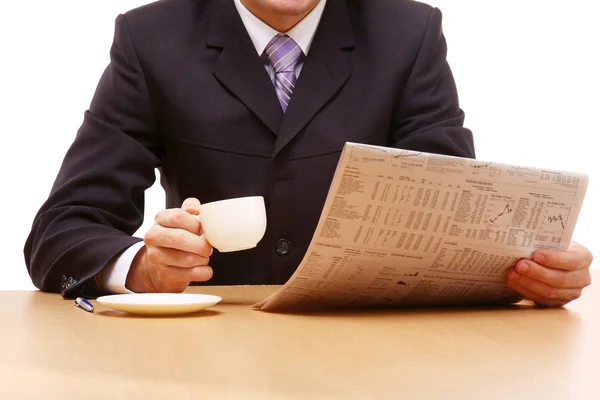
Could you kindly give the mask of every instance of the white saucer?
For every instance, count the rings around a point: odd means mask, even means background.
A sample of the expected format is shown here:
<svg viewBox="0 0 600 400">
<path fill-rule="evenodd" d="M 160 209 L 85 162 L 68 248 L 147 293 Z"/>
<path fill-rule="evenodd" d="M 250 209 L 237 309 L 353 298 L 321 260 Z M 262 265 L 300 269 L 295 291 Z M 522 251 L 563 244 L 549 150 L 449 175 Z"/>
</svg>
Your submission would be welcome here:
<svg viewBox="0 0 600 400">
<path fill-rule="evenodd" d="M 97 302 L 113 309 L 133 314 L 144 315 L 178 315 L 190 313 L 202 310 L 212 306 L 220 302 L 222 298 L 218 296 L 201 294 L 155 293 L 143 294 L 126 294 L 103 296 L 98 298 Z"/>
</svg>

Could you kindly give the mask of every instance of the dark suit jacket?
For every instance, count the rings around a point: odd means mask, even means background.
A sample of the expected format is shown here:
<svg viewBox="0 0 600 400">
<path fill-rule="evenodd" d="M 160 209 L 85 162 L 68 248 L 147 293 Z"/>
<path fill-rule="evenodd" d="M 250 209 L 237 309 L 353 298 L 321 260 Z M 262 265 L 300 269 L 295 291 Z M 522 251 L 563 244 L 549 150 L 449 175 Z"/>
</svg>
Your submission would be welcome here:
<svg viewBox="0 0 600 400">
<path fill-rule="evenodd" d="M 329 0 L 285 117 L 267 73 L 231 0 L 163 0 L 118 16 L 110 62 L 99 83 L 95 96 L 57 177 L 49 197 L 36 216 L 25 249 L 26 263 L 34 284 L 42 290 L 60 292 L 64 297 L 101 295 L 93 277 L 126 248 L 140 240 L 131 236 L 143 222 L 144 191 L 154 183 L 156 167 L 160 170 L 168 208 L 179 207 L 186 197 L 197 197 L 203 203 L 240 196 L 261 195 L 267 200 L 268 230 L 258 247 L 252 250 L 226 254 L 215 253 L 210 261 L 215 275 L 209 284 L 284 284 L 301 261 L 314 232 L 344 143 L 350 141 L 474 158 L 473 134 L 463 126 L 464 115 L 459 106 L 455 83 L 446 60 L 446 45 L 441 26 L 441 13 L 430 6 L 407 0 Z M 293 243 L 291 253 L 279 256 L 275 245 L 281 237 Z"/>
</svg>

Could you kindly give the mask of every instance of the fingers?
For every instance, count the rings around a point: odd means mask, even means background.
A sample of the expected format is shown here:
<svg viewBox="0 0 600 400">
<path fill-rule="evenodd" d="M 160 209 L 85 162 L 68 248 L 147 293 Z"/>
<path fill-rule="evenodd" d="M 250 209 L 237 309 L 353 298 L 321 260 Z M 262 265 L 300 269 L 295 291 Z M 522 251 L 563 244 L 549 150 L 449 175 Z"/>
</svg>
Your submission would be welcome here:
<svg viewBox="0 0 600 400">
<path fill-rule="evenodd" d="M 169 292 L 181 292 L 192 282 L 204 282 L 210 280 L 213 275 L 213 269 L 207 265 L 213 249 L 202 234 L 201 225 L 197 218 L 200 211 L 200 202 L 194 198 L 188 198 L 183 203 L 181 209 L 169 209 L 157 213 L 154 226 L 144 235 L 145 249 L 144 258 L 147 262 L 140 261 L 138 268 L 131 268 L 131 284 L 139 286 L 140 291 Z"/>
<path fill-rule="evenodd" d="M 163 266 L 159 268 L 155 268 L 152 272 L 152 280 L 154 285 L 158 291 L 167 292 L 165 291 L 179 292 L 184 290 L 188 286 L 190 282 L 205 282 L 211 279 L 213 275 L 213 269 L 209 266 L 200 266 L 192 268 L 180 268 L 172 266 Z"/>
<path fill-rule="evenodd" d="M 588 268 L 584 268 L 573 271 L 568 271 L 546 267 L 530 260 L 520 260 L 516 266 L 517 273 L 548 285 L 555 288 L 574 289 L 581 289 L 591 284 L 591 276 Z"/>
<path fill-rule="evenodd" d="M 525 287 L 516 282 L 509 281 L 509 287 L 513 290 L 526 298 L 535 302 L 538 306 L 545 307 L 559 307 L 563 306 L 569 302 L 569 301 L 554 300 L 546 298 L 538 294 L 531 291 Z"/>
<path fill-rule="evenodd" d="M 188 274 L 189 282 L 205 282 L 210 280 L 213 276 L 213 269 L 209 266 L 198 266 L 188 270 Z"/>
<path fill-rule="evenodd" d="M 210 258 L 201 256 L 196 254 L 168 248 L 163 248 L 151 247 L 147 249 L 147 255 L 149 262 L 153 265 L 164 265 L 182 268 L 191 268 L 199 266 L 207 266 Z"/>
<path fill-rule="evenodd" d="M 155 223 L 166 228 L 177 228 L 185 230 L 196 235 L 201 234 L 201 225 L 197 218 L 188 212 L 181 209 L 169 209 L 167 210 L 163 210 L 156 214 Z"/>
<path fill-rule="evenodd" d="M 187 212 L 194 215 L 198 215 L 200 211 L 200 206 L 201 204 L 199 200 L 195 198 L 187 198 L 183 203 L 181 209 L 182 209 Z"/>
<path fill-rule="evenodd" d="M 509 270 L 507 283 L 513 290 L 543 306 L 562 306 L 580 297 L 583 289 L 591 284 L 590 266 L 593 258 L 591 252 L 586 248 L 574 241 L 566 252 L 543 250 L 536 252 L 532 260 L 520 260 L 513 269 Z"/>
<path fill-rule="evenodd" d="M 582 293 L 582 289 L 570 288 L 557 288 L 523 275 L 513 269 L 509 270 L 507 283 L 509 287 L 518 293 L 532 300 L 541 306 L 552 307 L 562 306 L 580 297 Z"/>
<path fill-rule="evenodd" d="M 564 270 L 567 271 L 572 271 L 584 268 L 588 268 L 591 264 L 593 260 L 592 253 L 586 248 L 580 244 L 573 241 L 571 245 L 567 251 L 557 251 L 543 250 L 537 251 L 534 255 L 533 260 L 538 263 L 551 268 Z"/>
<path fill-rule="evenodd" d="M 173 249 L 195 254 L 207 258 L 211 256 L 213 249 L 211 245 L 206 240 L 203 235 L 199 236 L 183 229 L 167 228 L 156 224 L 144 235 L 144 241 L 149 248 L 153 246 Z"/>
</svg>

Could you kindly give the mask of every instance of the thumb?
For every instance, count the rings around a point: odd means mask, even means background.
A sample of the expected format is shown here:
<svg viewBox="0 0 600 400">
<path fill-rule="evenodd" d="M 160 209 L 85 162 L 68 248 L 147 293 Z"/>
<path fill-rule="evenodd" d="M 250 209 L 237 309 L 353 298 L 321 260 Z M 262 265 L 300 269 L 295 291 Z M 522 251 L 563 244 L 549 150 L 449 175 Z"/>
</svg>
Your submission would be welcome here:
<svg viewBox="0 0 600 400">
<path fill-rule="evenodd" d="M 185 211 L 189 213 L 194 215 L 198 215 L 200 211 L 200 206 L 201 204 L 199 200 L 195 198 L 187 198 L 183 203 L 181 208 Z"/>
</svg>

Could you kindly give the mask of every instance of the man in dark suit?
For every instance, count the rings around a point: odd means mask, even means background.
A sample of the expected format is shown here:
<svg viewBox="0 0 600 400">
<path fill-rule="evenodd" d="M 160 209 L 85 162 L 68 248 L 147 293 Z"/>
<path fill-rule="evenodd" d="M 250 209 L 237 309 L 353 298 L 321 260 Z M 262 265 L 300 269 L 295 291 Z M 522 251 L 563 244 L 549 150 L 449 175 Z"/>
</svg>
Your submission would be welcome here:
<svg viewBox="0 0 600 400">
<path fill-rule="evenodd" d="M 190 283 L 227 284 L 283 284 L 297 268 L 312 238 L 343 144 L 350 141 L 465 157 L 475 157 L 472 133 L 465 128 L 454 81 L 446 59 L 446 47 L 439 10 L 420 3 L 402 0 L 163 0 L 118 16 L 110 61 L 76 138 L 68 152 L 49 197 L 37 215 L 25 247 L 26 262 L 34 284 L 42 290 L 59 292 L 64 296 L 95 296 L 109 292 L 183 291 Z M 561 305 L 578 297 L 589 282 L 590 253 L 577 244 L 568 253 L 539 252 L 546 259 L 524 260 L 509 273 L 511 287 L 542 305 Z M 201 202 L 256 195 L 266 197 L 268 229 L 257 249 L 235 253 L 215 253 L 203 237 L 196 217 Z M 143 222 L 144 191 L 154 183 L 154 168 L 160 169 L 167 205 L 143 240 L 131 236 Z"/>
</svg>

